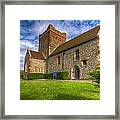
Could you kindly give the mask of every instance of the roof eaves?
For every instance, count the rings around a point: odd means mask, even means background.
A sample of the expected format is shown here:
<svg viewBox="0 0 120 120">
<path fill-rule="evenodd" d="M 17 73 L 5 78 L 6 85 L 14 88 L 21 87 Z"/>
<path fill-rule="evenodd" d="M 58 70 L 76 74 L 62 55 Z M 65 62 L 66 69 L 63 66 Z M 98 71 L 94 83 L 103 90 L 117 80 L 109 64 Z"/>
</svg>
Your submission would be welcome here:
<svg viewBox="0 0 120 120">
<path fill-rule="evenodd" d="M 88 42 L 97 38 L 99 37 L 97 36 L 95 36 L 95 37 L 84 42 L 80 43 L 76 45 L 63 50 L 56 53 L 53 53 L 48 56 L 50 57 L 63 52 L 67 50 L 71 49 L 80 45 Z M 58 45 L 58 47 L 59 47 L 59 46 Z M 57 48 L 56 47 L 56 49 L 57 49 Z M 54 51 L 53 50 L 53 52 L 54 52 Z"/>
</svg>

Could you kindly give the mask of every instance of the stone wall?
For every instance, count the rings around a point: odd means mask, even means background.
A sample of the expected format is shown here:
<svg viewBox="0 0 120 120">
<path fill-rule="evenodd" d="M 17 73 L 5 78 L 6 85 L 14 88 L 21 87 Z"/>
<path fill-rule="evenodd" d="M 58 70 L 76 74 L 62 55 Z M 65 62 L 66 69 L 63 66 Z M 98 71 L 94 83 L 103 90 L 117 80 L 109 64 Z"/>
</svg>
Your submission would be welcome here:
<svg viewBox="0 0 120 120">
<path fill-rule="evenodd" d="M 90 69 L 91 70 L 95 69 L 98 64 L 100 64 L 100 62 L 98 58 L 99 54 L 99 42 L 98 38 L 96 39 L 95 39 L 80 45 L 73 48 L 65 51 L 59 54 L 57 54 L 53 56 L 49 57 L 48 62 L 48 70 L 49 72 L 56 71 L 67 71 L 69 72 L 69 76 L 70 78 L 72 77 L 71 74 L 72 70 L 74 70 L 74 67 L 77 66 L 80 68 L 80 79 L 87 79 L 88 77 L 87 73 Z M 75 57 L 75 51 L 78 50 L 79 50 L 79 56 L 80 56 L 79 60 L 76 60 Z M 57 63 L 57 59 L 59 55 L 60 57 L 60 64 Z M 86 60 L 87 64 L 85 65 L 83 65 L 83 60 Z"/>
<path fill-rule="evenodd" d="M 58 54 L 48 58 L 48 72 L 58 71 L 62 71 L 62 66 L 63 62 L 62 59 L 63 53 L 59 53 L 61 54 Z M 58 58 L 60 55 L 60 64 L 58 64 Z"/>
<path fill-rule="evenodd" d="M 32 57 L 30 60 L 29 71 L 29 73 L 45 73 L 45 60 L 33 59 Z"/>
</svg>

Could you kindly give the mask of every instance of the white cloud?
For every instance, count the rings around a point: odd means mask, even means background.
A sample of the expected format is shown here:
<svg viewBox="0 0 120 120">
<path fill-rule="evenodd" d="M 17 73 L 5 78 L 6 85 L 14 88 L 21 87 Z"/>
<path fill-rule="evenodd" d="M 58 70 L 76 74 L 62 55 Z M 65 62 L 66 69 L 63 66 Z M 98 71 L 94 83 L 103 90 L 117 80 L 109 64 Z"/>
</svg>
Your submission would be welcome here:
<svg viewBox="0 0 120 120">
<path fill-rule="evenodd" d="M 47 20 L 45 23 L 45 20 L 43 25 L 41 22 L 36 21 L 33 27 L 30 31 L 37 33 L 38 35 L 42 33 L 46 30 L 49 23 Z"/>
<path fill-rule="evenodd" d="M 27 40 L 20 40 L 20 47 L 33 48 L 34 50 L 35 46 L 36 45 L 34 45 L 30 42 Z"/>
<path fill-rule="evenodd" d="M 20 57 L 22 60 L 25 56 L 25 53 L 23 54 L 20 53 Z"/>
<path fill-rule="evenodd" d="M 30 41 L 26 40 L 20 40 L 20 63 L 22 66 L 20 66 L 21 70 L 22 68 L 23 70 L 22 65 L 23 67 L 25 56 L 27 49 L 27 48 L 30 49 L 37 51 L 38 48 L 34 45 L 36 44 L 32 44 Z"/>
</svg>

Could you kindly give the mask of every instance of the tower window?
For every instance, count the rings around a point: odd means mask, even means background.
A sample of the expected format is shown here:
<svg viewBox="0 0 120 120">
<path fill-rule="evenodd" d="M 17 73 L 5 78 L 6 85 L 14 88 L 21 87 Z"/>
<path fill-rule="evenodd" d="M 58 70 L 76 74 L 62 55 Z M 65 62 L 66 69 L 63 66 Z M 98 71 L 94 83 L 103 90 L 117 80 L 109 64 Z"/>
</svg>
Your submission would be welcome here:
<svg viewBox="0 0 120 120">
<path fill-rule="evenodd" d="M 60 64 L 60 56 L 58 56 L 58 64 Z"/>
<path fill-rule="evenodd" d="M 79 60 L 79 50 L 76 50 L 75 52 L 76 60 Z"/>
<path fill-rule="evenodd" d="M 85 65 L 83 66 L 87 65 L 87 60 L 82 60 L 82 65 Z"/>
</svg>

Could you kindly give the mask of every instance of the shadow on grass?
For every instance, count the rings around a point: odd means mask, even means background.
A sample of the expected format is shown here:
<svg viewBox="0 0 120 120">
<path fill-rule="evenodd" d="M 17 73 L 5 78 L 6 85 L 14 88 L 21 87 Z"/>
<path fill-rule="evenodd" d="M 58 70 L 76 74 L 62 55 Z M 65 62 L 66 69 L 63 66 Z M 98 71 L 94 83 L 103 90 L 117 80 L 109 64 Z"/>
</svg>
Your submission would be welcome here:
<svg viewBox="0 0 120 120">
<path fill-rule="evenodd" d="M 78 96 L 66 94 L 59 94 L 53 98 L 55 99 L 53 100 L 93 100 L 93 98 L 82 96 Z M 98 100 L 100 99 L 96 99 L 94 100 Z"/>
<path fill-rule="evenodd" d="M 23 100 L 99 100 L 99 98 L 95 99 L 91 98 L 92 97 L 78 96 L 66 94 L 57 94 L 59 95 L 49 98 L 40 98 L 36 96 L 34 96 L 22 95 L 20 99 Z"/>
</svg>

